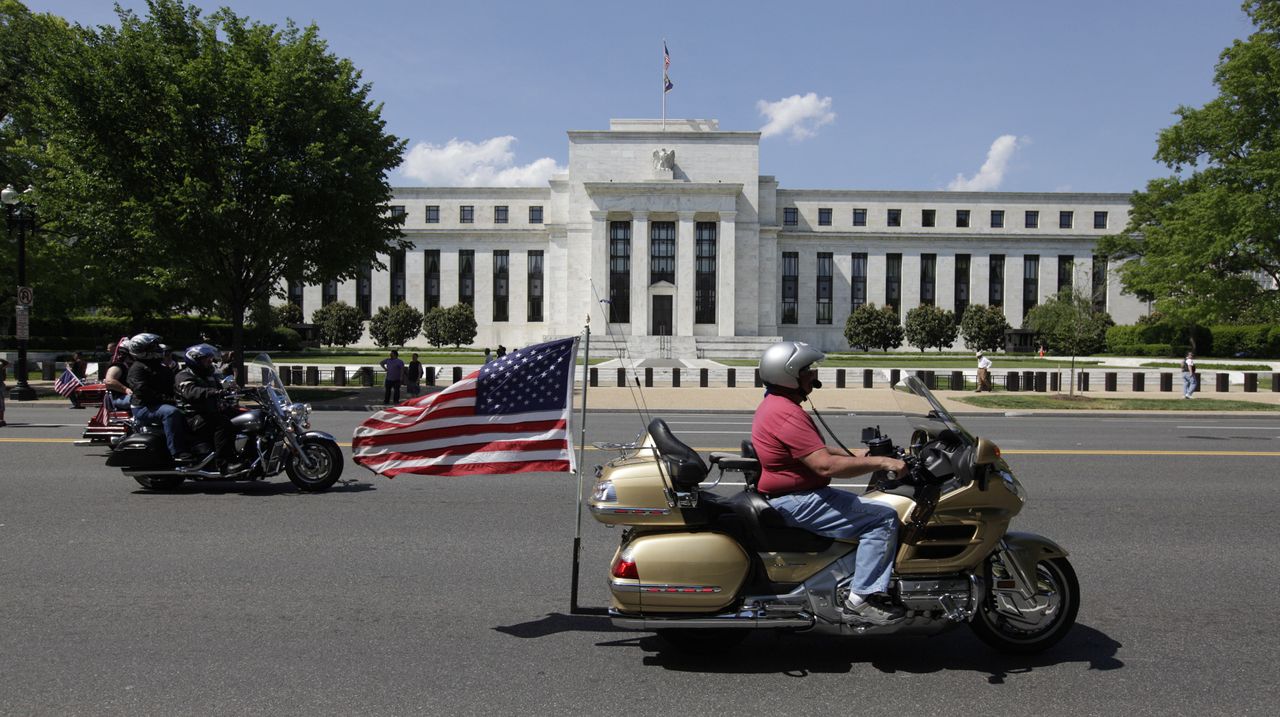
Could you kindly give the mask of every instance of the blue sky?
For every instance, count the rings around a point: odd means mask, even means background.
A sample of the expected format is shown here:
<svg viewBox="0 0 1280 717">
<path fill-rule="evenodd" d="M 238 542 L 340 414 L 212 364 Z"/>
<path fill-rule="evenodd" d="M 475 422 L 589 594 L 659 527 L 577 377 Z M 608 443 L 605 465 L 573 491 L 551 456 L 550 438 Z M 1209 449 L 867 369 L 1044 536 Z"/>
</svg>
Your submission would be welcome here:
<svg viewBox="0 0 1280 717">
<path fill-rule="evenodd" d="M 1238 2 L 1228 0 L 1126 1 L 812 2 L 407 2 L 308 0 L 195 2 L 209 12 L 221 4 L 261 22 L 315 22 L 333 51 L 361 67 L 392 133 L 409 141 L 406 163 L 390 177 L 393 185 L 540 184 L 567 161 L 566 129 L 605 129 L 610 118 L 658 117 L 661 113 L 661 45 L 665 37 L 672 59 L 667 117 L 716 118 L 723 130 L 767 130 L 761 144 L 761 172 L 776 175 L 784 188 L 1129 192 L 1170 171 L 1152 160 L 1158 131 L 1170 125 L 1178 105 L 1200 105 L 1214 96 L 1213 68 L 1223 48 L 1253 31 Z M 84 24 L 115 23 L 111 3 L 104 0 L 28 0 L 28 7 Z M 124 7 L 145 9 L 145 2 L 122 0 Z"/>
</svg>

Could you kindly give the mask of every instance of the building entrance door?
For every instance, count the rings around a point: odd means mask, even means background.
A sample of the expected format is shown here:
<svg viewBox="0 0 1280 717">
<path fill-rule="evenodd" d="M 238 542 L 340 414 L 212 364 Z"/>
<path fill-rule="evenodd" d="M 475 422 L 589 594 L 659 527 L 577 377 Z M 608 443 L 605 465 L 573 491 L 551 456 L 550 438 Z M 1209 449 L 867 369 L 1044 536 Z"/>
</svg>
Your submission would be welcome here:
<svg viewBox="0 0 1280 717">
<path fill-rule="evenodd" d="M 673 297 L 669 295 L 654 295 L 652 299 L 652 320 L 651 335 L 658 336 L 673 336 Z"/>
</svg>

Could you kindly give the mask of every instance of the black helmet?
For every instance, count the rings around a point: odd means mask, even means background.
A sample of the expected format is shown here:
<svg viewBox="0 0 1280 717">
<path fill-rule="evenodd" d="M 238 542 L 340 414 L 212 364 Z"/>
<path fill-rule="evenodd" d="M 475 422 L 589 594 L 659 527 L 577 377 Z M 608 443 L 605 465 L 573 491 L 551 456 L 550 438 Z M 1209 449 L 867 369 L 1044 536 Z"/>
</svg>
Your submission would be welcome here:
<svg viewBox="0 0 1280 717">
<path fill-rule="evenodd" d="M 211 358 L 215 364 L 220 361 L 221 357 L 220 351 L 215 347 L 206 343 L 200 343 L 187 348 L 183 354 L 186 364 L 193 370 L 202 373 L 204 368 L 201 364 L 201 361 L 206 358 Z"/>
<path fill-rule="evenodd" d="M 761 380 L 765 383 L 792 389 L 799 388 L 799 375 L 802 370 L 825 358 L 825 354 L 805 343 L 790 341 L 783 341 L 775 344 L 766 349 L 760 361 L 759 368 Z"/>
<path fill-rule="evenodd" d="M 143 360 L 151 360 L 163 358 L 164 349 L 159 335 L 144 332 L 136 335 L 126 341 L 125 350 L 136 359 Z"/>
</svg>

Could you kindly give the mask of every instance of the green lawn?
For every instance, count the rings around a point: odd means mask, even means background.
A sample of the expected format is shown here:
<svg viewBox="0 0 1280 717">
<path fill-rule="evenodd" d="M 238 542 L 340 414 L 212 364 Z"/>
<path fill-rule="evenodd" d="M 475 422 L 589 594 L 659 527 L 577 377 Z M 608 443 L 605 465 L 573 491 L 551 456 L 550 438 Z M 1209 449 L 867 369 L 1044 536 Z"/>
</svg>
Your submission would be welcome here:
<svg viewBox="0 0 1280 717">
<path fill-rule="evenodd" d="M 1196 368 L 1200 371 L 1206 370 L 1225 371 L 1268 372 L 1274 370 L 1267 364 L 1235 364 L 1213 363 L 1197 363 Z M 1178 362 L 1166 362 L 1154 361 L 1141 364 L 1143 368 L 1165 368 L 1180 369 L 1182 365 Z"/>
<path fill-rule="evenodd" d="M 1186 400 L 1179 398 L 1152 399 L 1142 398 L 1105 398 L 1083 395 L 1072 396 L 1064 395 L 1030 395 L 1005 393 L 1000 395 L 966 396 L 952 399 L 959 402 L 983 408 L 1028 409 L 1093 410 L 1160 410 L 1183 411 L 1197 410 L 1236 411 L 1278 411 L 1280 407 L 1274 405 L 1249 401 L 1197 398 Z"/>
<path fill-rule="evenodd" d="M 863 354 L 857 355 L 829 354 L 821 365 L 828 368 L 854 367 L 861 368 L 929 368 L 976 369 L 976 358 L 971 356 L 962 357 L 951 354 L 898 355 Z M 1034 357 L 1013 357 L 995 355 L 990 357 L 994 369 L 1042 370 L 1071 369 L 1071 360 L 1041 359 Z M 759 360 L 741 359 L 721 359 L 720 363 L 735 366 L 756 366 Z M 1077 359 L 1075 365 L 1077 369 L 1089 369 L 1098 367 L 1103 362 L 1093 359 Z"/>
</svg>

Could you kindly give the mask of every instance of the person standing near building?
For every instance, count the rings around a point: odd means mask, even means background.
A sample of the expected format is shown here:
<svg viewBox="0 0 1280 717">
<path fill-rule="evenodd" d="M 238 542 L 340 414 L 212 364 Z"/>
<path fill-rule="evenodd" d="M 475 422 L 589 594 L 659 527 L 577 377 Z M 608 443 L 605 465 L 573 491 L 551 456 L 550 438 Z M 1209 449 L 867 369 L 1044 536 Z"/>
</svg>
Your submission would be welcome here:
<svg viewBox="0 0 1280 717">
<path fill-rule="evenodd" d="M 384 383 L 384 404 L 391 405 L 394 393 L 394 404 L 400 404 L 400 391 L 405 365 L 403 361 L 398 357 L 398 351 L 392 349 L 389 357 L 381 361 L 380 365 L 386 372 Z"/>
<path fill-rule="evenodd" d="M 990 369 L 993 363 L 985 356 L 983 351 L 979 350 L 976 355 L 978 361 L 977 382 L 978 383 L 977 392 L 992 391 L 990 375 Z"/>
<path fill-rule="evenodd" d="M 1194 354 L 1189 350 L 1181 365 L 1181 369 L 1184 388 L 1184 399 L 1191 399 L 1193 394 L 1197 388 L 1198 380 L 1195 370 Z"/>
<path fill-rule="evenodd" d="M 423 366 L 419 359 L 419 354 L 415 352 L 411 354 L 411 360 L 407 366 L 406 381 L 407 379 L 407 394 L 411 397 L 417 397 L 421 392 L 420 383 L 423 373 Z"/>
</svg>

